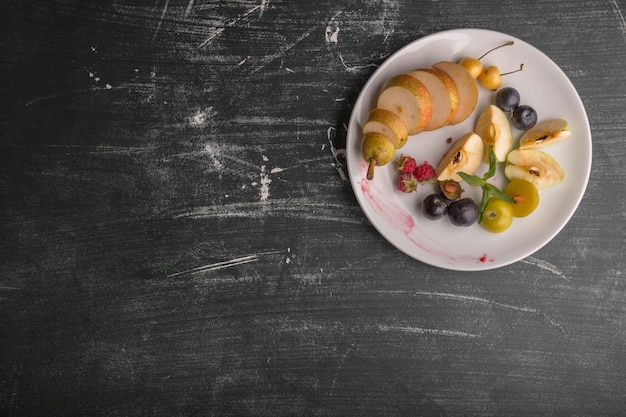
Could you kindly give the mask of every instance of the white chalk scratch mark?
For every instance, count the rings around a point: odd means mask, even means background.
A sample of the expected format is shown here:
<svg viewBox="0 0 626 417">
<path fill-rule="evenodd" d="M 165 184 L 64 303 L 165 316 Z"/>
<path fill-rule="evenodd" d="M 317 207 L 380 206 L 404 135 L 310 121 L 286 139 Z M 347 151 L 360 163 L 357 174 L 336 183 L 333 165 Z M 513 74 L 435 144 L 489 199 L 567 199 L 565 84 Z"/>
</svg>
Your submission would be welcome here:
<svg viewBox="0 0 626 417">
<path fill-rule="evenodd" d="M 313 28 L 300 36 L 293 42 L 280 49 L 277 53 L 269 55 L 264 59 L 262 64 L 250 72 L 254 74 L 262 69 L 270 62 L 282 56 L 309 36 L 317 29 Z"/>
<path fill-rule="evenodd" d="M 155 40 L 159 32 L 161 27 L 166 13 L 168 8 L 169 2 L 169 0 L 166 0 L 160 17 L 158 24 L 152 39 Z"/>
<path fill-rule="evenodd" d="M 187 274 L 194 274 L 228 268 L 252 262 L 258 261 L 258 257 L 255 255 L 250 255 L 242 257 L 233 259 L 227 261 L 219 262 L 198 267 L 170 274 L 167 277 L 171 278 Z"/>
<path fill-rule="evenodd" d="M 342 55 L 343 54 L 338 54 L 339 58 L 341 62 L 344 67 L 348 72 L 353 73 L 369 68 L 374 67 L 374 68 L 378 67 L 378 65 L 373 63 L 357 66 L 358 65 L 353 65 L 349 66 L 345 61 Z M 389 54 L 382 56 L 381 55 L 381 60 L 385 58 Z"/>
<path fill-rule="evenodd" d="M 166 276 L 169 278 L 177 277 L 183 275 L 194 275 L 202 273 L 234 267 L 240 265 L 259 261 L 260 256 L 284 253 L 281 251 L 272 251 L 270 252 L 263 252 L 258 254 L 248 255 L 220 262 L 205 265 L 170 274 Z"/>
<path fill-rule="evenodd" d="M 521 260 L 521 262 L 531 265 L 536 266 L 540 268 L 548 271 L 569 282 L 569 280 L 564 274 L 561 270 L 554 265 L 546 261 L 533 257 L 528 257 L 525 259 Z"/>
<path fill-rule="evenodd" d="M 341 357 L 336 371 L 331 385 L 331 390 L 328 396 L 332 396 L 333 394 L 334 388 L 335 390 L 337 380 L 341 372 L 347 357 L 354 347 L 354 344 L 352 344 Z"/>
<path fill-rule="evenodd" d="M 110 83 L 103 86 L 95 86 L 88 88 L 66 91 L 44 96 L 34 98 L 24 104 L 25 108 L 39 102 L 51 100 L 68 96 L 101 91 L 132 89 L 146 89 L 155 87 L 151 84 L 143 83 L 123 83 L 113 87 Z"/>
<path fill-rule="evenodd" d="M 614 10 L 618 18 L 619 22 L 620 30 L 625 41 L 626 43 L 626 21 L 622 12 L 616 0 L 611 0 Z"/>
<path fill-rule="evenodd" d="M 412 291 L 408 292 L 402 291 L 379 291 L 379 293 L 396 294 L 406 294 L 429 297 L 452 299 L 463 301 L 467 301 L 480 303 L 515 311 L 526 312 L 535 314 L 540 312 L 533 308 L 508 304 L 495 301 L 479 297 L 463 295 L 461 294 L 448 293 L 424 291 Z"/>
<path fill-rule="evenodd" d="M 460 294 L 436 292 L 424 291 L 412 291 L 408 292 L 402 291 L 377 291 L 377 293 L 394 294 L 406 294 L 420 296 L 442 298 L 479 303 L 509 310 L 532 314 L 539 317 L 550 326 L 551 326 L 559 330 L 565 337 L 570 338 L 569 332 L 565 329 L 563 325 L 545 313 L 539 310 L 534 308 L 509 304 L 474 296 L 469 296 Z"/>
<path fill-rule="evenodd" d="M 345 158 L 345 149 L 338 149 L 334 146 L 332 138 L 337 130 L 333 127 L 329 127 L 327 131 L 327 139 L 329 143 L 332 155 L 335 161 L 335 168 L 340 176 L 341 179 L 345 181 L 347 180 L 347 176 L 345 172 L 343 163 L 339 159 L 340 154 Z"/>
<path fill-rule="evenodd" d="M 234 203 L 200 207 L 181 213 L 173 214 L 173 218 L 210 219 L 235 218 L 263 218 L 269 215 L 276 216 L 287 216 L 300 219 L 339 222 L 349 224 L 361 224 L 365 222 L 359 210 L 355 209 L 351 216 L 347 210 L 345 204 L 335 204 L 327 202 L 310 201 L 306 198 L 298 199 L 288 198 L 266 201 Z M 253 182 L 253 186 L 259 185 Z"/>
<path fill-rule="evenodd" d="M 272 174 L 278 173 L 282 172 L 286 170 L 285 168 L 276 167 L 274 168 L 269 172 Z"/>
<path fill-rule="evenodd" d="M 194 0 L 190 0 L 188 4 L 184 13 L 184 17 L 187 18 L 190 14 L 194 5 Z"/>
<path fill-rule="evenodd" d="M 240 61 L 237 65 L 240 66 L 244 64 L 246 62 L 249 57 L 250 56 L 246 56 L 245 58 Z"/>
<path fill-rule="evenodd" d="M 241 21 L 245 19 L 251 14 L 260 9 L 261 9 L 261 5 L 257 5 L 236 18 L 225 24 L 224 27 L 216 29 L 213 34 L 203 41 L 199 46 L 200 49 L 205 46 L 225 31 L 226 28 L 233 27 Z"/>
<path fill-rule="evenodd" d="M 459 331 L 440 329 L 423 328 L 419 327 L 407 326 L 392 326 L 382 325 L 377 327 L 381 331 L 401 332 L 405 333 L 425 335 L 432 335 L 454 337 L 481 338 L 482 336 L 478 334 L 470 333 Z"/>
</svg>

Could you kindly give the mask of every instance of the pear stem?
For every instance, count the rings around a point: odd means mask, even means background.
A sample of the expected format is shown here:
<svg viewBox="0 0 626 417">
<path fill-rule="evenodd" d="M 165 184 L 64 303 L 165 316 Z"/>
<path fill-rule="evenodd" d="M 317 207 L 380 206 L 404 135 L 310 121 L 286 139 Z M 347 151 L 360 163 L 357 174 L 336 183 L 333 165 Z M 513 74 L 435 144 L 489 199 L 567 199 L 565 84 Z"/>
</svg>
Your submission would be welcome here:
<svg viewBox="0 0 626 417">
<path fill-rule="evenodd" d="M 375 158 L 370 158 L 366 177 L 368 180 L 372 180 L 374 177 L 374 168 L 376 164 L 376 162 Z"/>
<path fill-rule="evenodd" d="M 509 46 L 514 44 L 514 41 L 509 41 L 509 42 L 493 48 L 486 52 L 481 56 L 477 59 L 480 60 L 488 54 L 493 51 L 497 49 L 501 48 L 505 46 Z"/>
</svg>

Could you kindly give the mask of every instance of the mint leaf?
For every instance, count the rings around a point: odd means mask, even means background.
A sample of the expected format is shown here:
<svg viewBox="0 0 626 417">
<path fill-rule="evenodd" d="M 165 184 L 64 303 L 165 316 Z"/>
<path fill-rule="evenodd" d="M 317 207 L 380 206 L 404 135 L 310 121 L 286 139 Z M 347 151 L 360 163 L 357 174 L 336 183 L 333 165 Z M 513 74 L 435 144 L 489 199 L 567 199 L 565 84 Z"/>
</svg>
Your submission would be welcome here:
<svg viewBox="0 0 626 417">
<path fill-rule="evenodd" d="M 489 168 L 482 178 L 475 175 L 471 175 L 463 172 L 458 172 L 458 175 L 469 185 L 482 187 L 482 196 L 477 219 L 478 223 L 481 223 L 486 206 L 490 198 L 494 197 L 511 203 L 515 203 L 514 199 L 505 194 L 499 189 L 495 185 L 487 183 L 487 180 L 495 175 L 497 161 L 491 145 L 488 149 L 489 163 Z"/>
<path fill-rule="evenodd" d="M 481 202 L 479 209 L 477 221 L 480 224 L 482 220 L 483 214 L 486 208 L 486 206 L 488 202 L 491 197 L 487 187 L 482 187 L 483 190 Z"/>
<path fill-rule="evenodd" d="M 493 151 L 493 146 L 489 145 L 488 150 L 489 170 L 484 174 L 483 179 L 487 180 L 495 175 L 496 167 L 496 163 L 497 163 L 495 155 Z"/>
<path fill-rule="evenodd" d="M 489 193 L 494 197 L 511 203 L 515 203 L 515 200 L 511 197 L 503 193 L 502 191 L 492 184 L 486 184 L 489 189 Z"/>
<path fill-rule="evenodd" d="M 485 180 L 475 175 L 465 174 L 467 173 L 462 172 L 458 172 L 458 174 L 467 184 L 477 186 L 483 187 L 486 183 Z"/>
</svg>

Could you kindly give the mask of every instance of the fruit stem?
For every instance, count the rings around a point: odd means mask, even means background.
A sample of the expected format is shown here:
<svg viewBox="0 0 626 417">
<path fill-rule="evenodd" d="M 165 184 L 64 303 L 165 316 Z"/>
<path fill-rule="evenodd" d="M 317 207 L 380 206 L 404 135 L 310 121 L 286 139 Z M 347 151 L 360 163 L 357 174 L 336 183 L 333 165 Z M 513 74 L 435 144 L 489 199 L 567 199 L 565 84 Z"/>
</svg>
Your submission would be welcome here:
<svg viewBox="0 0 626 417">
<path fill-rule="evenodd" d="M 501 76 L 508 75 L 514 73 L 519 72 L 523 70 L 524 65 L 525 64 L 521 63 L 519 69 L 504 73 L 500 74 Z"/>
<path fill-rule="evenodd" d="M 505 46 L 509 46 L 514 44 L 514 41 L 509 41 L 509 42 L 493 48 L 486 52 L 481 56 L 477 59 L 480 60 L 488 54 L 493 51 L 497 49 L 501 48 Z"/>
<path fill-rule="evenodd" d="M 370 158 L 366 177 L 368 180 L 372 180 L 374 177 L 374 168 L 376 164 L 376 162 L 375 158 Z"/>
</svg>

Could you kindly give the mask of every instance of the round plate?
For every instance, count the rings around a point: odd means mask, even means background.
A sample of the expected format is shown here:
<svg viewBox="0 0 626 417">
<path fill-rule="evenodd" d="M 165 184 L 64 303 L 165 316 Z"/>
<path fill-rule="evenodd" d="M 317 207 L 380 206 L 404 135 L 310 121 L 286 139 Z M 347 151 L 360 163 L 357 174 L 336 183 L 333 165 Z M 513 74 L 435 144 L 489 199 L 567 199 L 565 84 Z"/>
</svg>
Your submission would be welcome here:
<svg viewBox="0 0 626 417">
<path fill-rule="evenodd" d="M 360 206 L 375 228 L 395 247 L 419 261 L 445 269 L 467 271 L 492 269 L 513 263 L 530 255 L 545 245 L 559 233 L 575 212 L 584 194 L 590 173 L 592 152 L 590 127 L 583 104 L 573 85 L 561 69 L 547 56 L 526 42 L 502 33 L 478 29 L 461 29 L 441 32 L 421 38 L 396 52 L 379 67 L 365 85 L 355 104 L 348 128 L 346 152 L 350 181 Z M 540 203 L 535 212 L 524 218 L 515 218 L 510 228 L 502 233 L 490 233 L 477 224 L 467 227 L 454 227 L 447 218 L 431 222 L 420 214 L 420 204 L 424 197 L 436 189 L 429 183 L 420 185 L 417 192 L 403 193 L 395 189 L 396 174 L 393 163 L 376 168 L 374 180 L 366 180 L 367 163 L 363 159 L 361 149 L 362 127 L 370 110 L 375 108 L 378 95 L 384 82 L 392 76 L 421 67 L 427 67 L 441 60 L 458 62 L 463 57 L 479 57 L 487 50 L 512 40 L 515 44 L 492 51 L 482 61 L 485 66 L 496 65 L 504 72 L 515 70 L 523 63 L 523 71 L 504 76 L 502 87 L 509 86 L 516 88 L 520 93 L 522 104 L 528 104 L 537 110 L 539 121 L 554 118 L 565 118 L 568 122 L 573 135 L 565 140 L 540 149 L 555 158 L 565 171 L 565 179 L 558 185 L 540 191 Z M 479 86 L 479 99 L 474 113 L 462 123 L 411 136 L 405 146 L 396 152 L 396 159 L 401 153 L 414 157 L 418 164 L 427 161 L 436 167 L 450 145 L 449 138 L 455 140 L 472 130 L 479 114 L 492 101 L 494 93 Z M 500 186 L 506 185 L 502 164 L 498 164 L 496 176 L 490 180 Z M 463 184 L 467 195 L 480 202 L 481 192 L 479 188 Z M 481 175 L 489 168 L 483 163 L 476 174 Z M 522 132 L 513 128 L 514 140 L 518 139 Z"/>
</svg>

